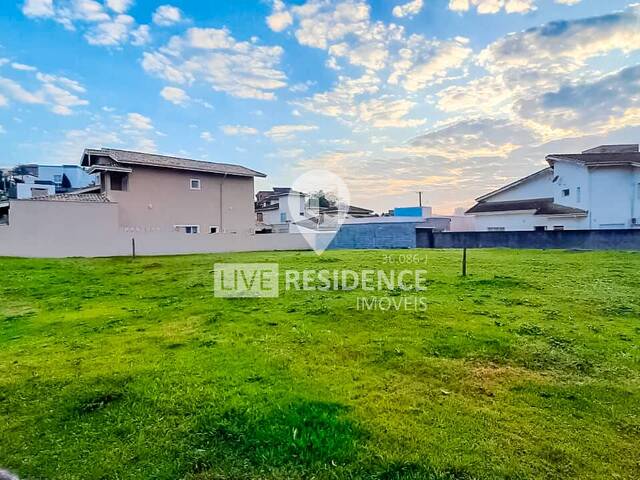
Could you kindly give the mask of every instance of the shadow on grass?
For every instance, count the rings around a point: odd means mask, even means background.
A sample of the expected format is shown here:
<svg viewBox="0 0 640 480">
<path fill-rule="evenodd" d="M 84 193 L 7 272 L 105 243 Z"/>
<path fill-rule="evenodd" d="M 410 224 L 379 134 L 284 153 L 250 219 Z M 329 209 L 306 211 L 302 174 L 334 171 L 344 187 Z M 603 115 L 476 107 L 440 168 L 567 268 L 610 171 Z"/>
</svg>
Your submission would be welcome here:
<svg viewBox="0 0 640 480">
<path fill-rule="evenodd" d="M 194 462 L 192 472 L 207 470 L 219 463 L 221 453 L 235 464 L 241 463 L 251 468 L 263 467 L 268 470 L 285 468 L 289 470 L 330 467 L 345 463 L 355 456 L 359 440 L 365 435 L 347 416 L 347 407 L 334 403 L 299 400 L 267 411 L 257 408 L 233 408 L 221 413 L 216 412 L 206 413 L 197 418 L 194 426 L 189 435 L 195 451 L 201 452 L 201 457 Z"/>
</svg>

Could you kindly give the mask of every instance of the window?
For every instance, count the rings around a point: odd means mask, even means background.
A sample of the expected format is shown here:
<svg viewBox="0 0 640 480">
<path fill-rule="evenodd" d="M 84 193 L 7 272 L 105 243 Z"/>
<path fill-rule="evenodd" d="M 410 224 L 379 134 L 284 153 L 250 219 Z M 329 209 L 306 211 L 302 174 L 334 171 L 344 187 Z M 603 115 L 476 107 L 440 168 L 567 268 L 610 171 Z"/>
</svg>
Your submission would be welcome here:
<svg viewBox="0 0 640 480">
<path fill-rule="evenodd" d="M 126 173 L 116 172 L 111 172 L 110 176 L 111 182 L 111 190 L 116 191 L 128 191 L 128 176 Z"/>
<path fill-rule="evenodd" d="M 499 232 L 497 231 L 505 231 L 505 227 L 489 227 L 488 226 L 487 231 Z"/>
<path fill-rule="evenodd" d="M 281 212 L 280 215 L 280 223 L 286 223 L 287 219 L 287 217 L 286 212 Z"/>
<path fill-rule="evenodd" d="M 257 220 L 258 222 L 262 222 L 264 221 L 263 217 L 263 213 L 262 212 L 258 212 L 257 215 Z"/>
<path fill-rule="evenodd" d="M 562 194 L 565 198 L 566 197 L 570 196 L 570 189 L 565 189 L 563 191 L 562 189 Z"/>
<path fill-rule="evenodd" d="M 576 190 L 576 199 L 577 203 L 580 203 L 581 201 L 581 187 L 577 187 Z"/>
<path fill-rule="evenodd" d="M 180 232 L 181 231 L 186 234 L 192 235 L 194 234 L 198 234 L 199 232 L 199 226 L 197 225 L 175 225 L 174 227 L 176 231 Z"/>
<path fill-rule="evenodd" d="M 219 230 L 219 227 L 217 226 L 209 226 L 209 234 L 217 234 Z"/>
<path fill-rule="evenodd" d="M 637 186 L 637 197 L 639 201 L 640 199 L 640 183 L 638 183 Z"/>
<path fill-rule="evenodd" d="M 565 227 L 561 225 L 557 225 L 553 227 L 553 230 L 556 231 L 564 231 L 565 229 Z"/>
<path fill-rule="evenodd" d="M 54 175 L 53 178 L 54 183 L 59 184 L 59 185 L 62 184 L 62 175 Z"/>
<path fill-rule="evenodd" d="M 193 190 L 201 190 L 201 181 L 198 179 L 190 179 L 190 189 Z"/>
<path fill-rule="evenodd" d="M 534 231 L 546 231 L 546 226 L 535 226 L 534 229 Z"/>
</svg>

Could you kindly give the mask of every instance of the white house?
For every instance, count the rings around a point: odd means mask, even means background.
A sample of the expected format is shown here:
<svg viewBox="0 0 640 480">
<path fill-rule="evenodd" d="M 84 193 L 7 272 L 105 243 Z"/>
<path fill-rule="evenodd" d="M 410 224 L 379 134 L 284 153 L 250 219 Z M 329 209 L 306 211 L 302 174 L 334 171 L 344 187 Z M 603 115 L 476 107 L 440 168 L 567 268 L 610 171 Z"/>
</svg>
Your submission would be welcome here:
<svg viewBox="0 0 640 480">
<path fill-rule="evenodd" d="M 476 199 L 477 204 L 466 213 L 475 217 L 476 230 L 483 231 L 621 229 L 640 228 L 640 147 L 636 145 L 604 145 L 576 154 L 552 154 L 547 156 L 548 167 Z"/>
<path fill-rule="evenodd" d="M 305 194 L 294 190 L 288 187 L 274 187 L 272 191 L 259 191 L 256 195 L 257 200 L 255 206 L 257 226 L 257 231 L 284 232 L 288 232 L 291 223 L 295 223 L 305 218 Z"/>
</svg>

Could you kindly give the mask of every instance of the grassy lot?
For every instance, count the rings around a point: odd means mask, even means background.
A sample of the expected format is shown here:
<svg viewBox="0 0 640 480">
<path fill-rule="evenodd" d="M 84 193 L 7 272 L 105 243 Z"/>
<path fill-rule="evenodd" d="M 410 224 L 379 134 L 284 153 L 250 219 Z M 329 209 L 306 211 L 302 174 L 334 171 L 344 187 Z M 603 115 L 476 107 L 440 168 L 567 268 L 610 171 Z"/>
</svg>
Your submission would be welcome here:
<svg viewBox="0 0 640 480">
<path fill-rule="evenodd" d="M 92 259 L 42 260 L 0 259 L 0 465 L 30 479 L 143 479 L 304 478 L 457 479 L 640 478 L 640 254 L 615 252 L 469 251 L 469 278 L 460 278 L 460 251 L 421 251 L 428 256 L 428 311 L 357 311 L 356 300 L 362 291 L 287 292 L 274 299 L 218 299 L 212 295 L 214 261 L 278 262 L 281 269 L 399 268 L 384 261 L 388 255 L 398 260 L 406 251 L 329 252 L 318 258 L 312 253 L 262 253 L 126 259 Z M 410 294 L 393 291 L 394 298 Z"/>
</svg>

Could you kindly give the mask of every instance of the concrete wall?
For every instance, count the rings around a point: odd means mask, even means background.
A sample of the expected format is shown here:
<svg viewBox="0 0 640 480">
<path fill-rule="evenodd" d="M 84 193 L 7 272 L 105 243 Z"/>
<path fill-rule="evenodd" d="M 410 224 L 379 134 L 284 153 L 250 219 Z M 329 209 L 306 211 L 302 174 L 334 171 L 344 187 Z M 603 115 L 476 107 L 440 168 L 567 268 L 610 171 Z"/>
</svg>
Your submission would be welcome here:
<svg viewBox="0 0 640 480">
<path fill-rule="evenodd" d="M 453 232 L 433 233 L 425 229 L 418 229 L 416 233 L 417 238 L 416 243 L 419 248 L 504 248 L 527 249 L 583 249 L 606 250 L 640 250 L 640 230 L 589 230 L 567 231 L 523 232 Z"/>
<path fill-rule="evenodd" d="M 9 225 L 0 225 L 0 256 L 39 257 L 74 257 L 126 256 L 132 253 L 132 238 L 135 238 L 137 255 L 159 255 L 218 252 L 276 250 L 309 250 L 309 245 L 300 234 L 282 234 L 258 235 L 246 233 L 209 235 L 205 233 L 190 235 L 173 231 L 162 232 L 154 231 L 126 231 L 118 225 L 118 205 L 114 203 L 88 203 L 33 201 L 11 201 Z"/>
<path fill-rule="evenodd" d="M 399 223 L 399 222 L 387 223 L 343 224 L 329 245 L 329 249 L 376 249 L 399 248 L 414 248 L 416 245 L 416 222 Z"/>
<path fill-rule="evenodd" d="M 107 190 L 110 199 L 119 204 L 120 208 L 119 225 L 129 232 L 173 232 L 175 225 L 198 225 L 203 233 L 208 232 L 210 226 L 218 226 L 221 233 L 252 233 L 255 226 L 255 217 L 253 199 L 253 177 L 225 177 L 215 174 L 167 169 L 135 166 L 129 176 L 127 191 L 115 191 L 110 189 L 110 182 L 105 181 L 103 188 Z M 190 179 L 199 179 L 201 183 L 201 190 L 190 190 Z"/>
</svg>

